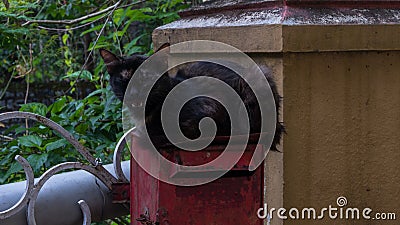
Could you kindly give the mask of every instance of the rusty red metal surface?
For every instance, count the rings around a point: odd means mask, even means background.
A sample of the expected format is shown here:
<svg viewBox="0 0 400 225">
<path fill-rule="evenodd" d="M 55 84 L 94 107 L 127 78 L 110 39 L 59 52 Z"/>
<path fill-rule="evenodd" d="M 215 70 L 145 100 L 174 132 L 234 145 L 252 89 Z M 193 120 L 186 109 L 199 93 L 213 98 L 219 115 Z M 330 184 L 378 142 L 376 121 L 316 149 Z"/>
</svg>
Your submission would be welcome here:
<svg viewBox="0 0 400 225">
<path fill-rule="evenodd" d="M 249 165 L 254 152 L 258 148 L 263 148 L 263 145 L 252 144 L 248 144 L 245 152 L 232 170 L 222 177 L 210 183 L 198 186 L 189 187 L 177 186 L 165 183 L 158 180 L 151 176 L 138 165 L 135 160 L 131 160 L 131 211 L 132 225 L 147 224 L 174 225 L 230 225 L 234 224 L 261 225 L 263 221 L 257 217 L 257 211 L 261 206 L 263 202 L 263 190 L 264 182 L 262 166 L 251 172 L 247 169 L 253 165 Z M 177 149 L 164 149 L 160 150 L 163 156 L 169 160 L 176 162 L 178 158 L 181 165 L 199 165 L 211 161 L 224 151 L 225 145 L 222 144 L 226 138 L 218 138 L 215 144 L 210 146 L 203 150 L 194 152 L 190 152 Z M 141 153 L 141 157 L 146 157 L 146 149 L 139 149 L 142 147 L 133 140 L 132 143 L 132 148 Z M 171 171 L 171 176 L 182 176 L 183 171 Z"/>
<path fill-rule="evenodd" d="M 130 183 L 115 183 L 113 184 L 112 185 L 112 202 L 115 203 L 126 203 L 130 201 Z"/>
</svg>

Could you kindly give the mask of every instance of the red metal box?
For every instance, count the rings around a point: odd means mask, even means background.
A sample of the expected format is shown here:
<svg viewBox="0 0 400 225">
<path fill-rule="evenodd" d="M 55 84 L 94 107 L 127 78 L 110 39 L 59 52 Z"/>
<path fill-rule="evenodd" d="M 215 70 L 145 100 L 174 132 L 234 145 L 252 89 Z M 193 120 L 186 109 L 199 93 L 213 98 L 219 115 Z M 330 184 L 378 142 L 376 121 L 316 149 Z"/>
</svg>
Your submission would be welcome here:
<svg viewBox="0 0 400 225">
<path fill-rule="evenodd" d="M 262 220 L 257 218 L 257 211 L 263 203 L 263 189 L 264 187 L 263 164 L 253 171 L 249 172 L 250 162 L 255 151 L 260 149 L 264 146 L 255 144 L 248 144 L 245 151 L 238 162 L 230 171 L 220 178 L 209 183 L 201 185 L 188 187 L 172 185 L 158 180 L 150 175 L 138 165 L 138 164 L 132 157 L 131 164 L 131 211 L 132 225 L 144 224 L 177 225 L 262 225 Z M 198 165 L 206 163 L 214 159 L 225 150 L 225 145 L 216 143 L 200 151 L 192 152 L 169 148 L 161 149 L 160 152 L 165 158 L 173 162 L 183 165 Z M 131 146 L 136 152 L 142 156 L 147 154 L 148 150 L 143 148 L 133 137 Z M 178 176 L 185 177 L 185 171 L 180 171 L 172 170 L 168 172 L 173 176 Z M 237 144 L 236 147 L 244 147 Z"/>
</svg>

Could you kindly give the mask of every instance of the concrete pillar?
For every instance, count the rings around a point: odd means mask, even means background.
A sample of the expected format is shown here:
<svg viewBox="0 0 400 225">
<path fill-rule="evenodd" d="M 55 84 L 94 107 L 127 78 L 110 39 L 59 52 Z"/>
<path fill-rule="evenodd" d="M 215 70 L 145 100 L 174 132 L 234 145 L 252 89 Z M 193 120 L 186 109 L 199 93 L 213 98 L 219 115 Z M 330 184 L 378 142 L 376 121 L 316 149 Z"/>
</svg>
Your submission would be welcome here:
<svg viewBox="0 0 400 225">
<path fill-rule="evenodd" d="M 346 196 L 348 204 L 344 207 L 371 208 L 373 218 L 375 212 L 396 212 L 400 215 L 400 77 L 400 17 L 399 2 L 394 0 L 391 4 L 360 2 L 348 3 L 344 2 L 326 1 L 302 1 L 255 1 L 257 3 L 246 3 L 214 5 L 184 12 L 181 20 L 160 27 L 153 32 L 155 47 L 167 42 L 171 44 L 191 40 L 212 40 L 227 43 L 247 53 L 257 62 L 271 67 L 278 82 L 279 90 L 284 97 L 282 118 L 287 128 L 282 147 L 282 153 L 270 152 L 265 163 L 265 201 L 270 208 L 313 207 L 318 211 L 330 205 L 338 207 L 336 201 L 339 196 Z M 352 220 L 340 219 L 332 220 L 326 213 L 322 221 L 310 220 L 278 219 L 275 213 L 271 225 L 286 224 L 382 224 L 381 220 Z M 385 224 L 395 224 L 396 221 L 385 220 Z"/>
</svg>

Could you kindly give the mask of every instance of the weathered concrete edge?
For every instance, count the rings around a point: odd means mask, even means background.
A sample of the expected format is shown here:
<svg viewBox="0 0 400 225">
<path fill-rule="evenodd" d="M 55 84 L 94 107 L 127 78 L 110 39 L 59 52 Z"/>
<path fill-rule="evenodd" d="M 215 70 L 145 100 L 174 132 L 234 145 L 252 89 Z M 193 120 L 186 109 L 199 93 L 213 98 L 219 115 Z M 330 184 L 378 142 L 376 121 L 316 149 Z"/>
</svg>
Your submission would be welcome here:
<svg viewBox="0 0 400 225">
<path fill-rule="evenodd" d="M 156 48 L 167 42 L 173 44 L 184 41 L 195 40 L 210 40 L 223 42 L 231 45 L 239 49 L 244 52 L 252 53 L 271 52 L 314 52 L 337 51 L 373 51 L 400 50 L 400 38 L 397 37 L 400 32 L 400 24 L 287 24 L 283 23 L 281 24 L 232 25 L 211 27 L 213 26 L 184 28 L 169 28 L 161 27 L 154 30 L 153 35 L 154 45 Z"/>
<path fill-rule="evenodd" d="M 255 25 L 218 27 L 200 27 L 180 29 L 178 28 L 156 29 L 153 33 L 154 46 L 157 48 L 164 43 L 176 44 L 183 41 L 196 40 L 208 40 L 219 41 L 233 46 L 244 52 L 254 53 L 269 52 L 314 52 L 337 51 L 372 51 L 395 50 L 400 50 L 400 24 L 364 25 L 292 25 L 269 24 L 265 25 Z"/>
<path fill-rule="evenodd" d="M 284 52 L 314 52 L 337 51 L 373 51 L 396 50 L 400 50 L 400 24 L 381 24 L 377 25 L 304 25 L 290 26 L 284 25 L 282 37 L 283 41 L 283 48 Z"/>
<path fill-rule="evenodd" d="M 244 52 L 282 52 L 282 25 L 256 25 L 254 26 L 232 26 L 213 28 L 215 27 L 202 27 L 179 29 L 156 29 L 153 33 L 153 42 L 156 49 L 165 43 L 173 44 L 185 41 L 196 40 L 208 40 L 219 41 L 233 46 Z M 243 34 L 245 34 L 246 38 L 243 38 Z"/>
</svg>

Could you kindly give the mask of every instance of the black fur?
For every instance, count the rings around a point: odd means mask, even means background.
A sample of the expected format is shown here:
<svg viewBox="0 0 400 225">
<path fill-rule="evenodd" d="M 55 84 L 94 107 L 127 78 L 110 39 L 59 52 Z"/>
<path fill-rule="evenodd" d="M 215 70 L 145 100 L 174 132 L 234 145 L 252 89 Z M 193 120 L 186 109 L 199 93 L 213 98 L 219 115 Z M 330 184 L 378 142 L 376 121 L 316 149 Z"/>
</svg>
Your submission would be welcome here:
<svg viewBox="0 0 400 225">
<path fill-rule="evenodd" d="M 261 116 L 260 109 L 255 96 L 246 82 L 233 71 L 223 66 L 217 64 L 206 62 L 187 63 L 183 66 L 172 76 L 165 74 L 158 80 L 151 91 L 146 103 L 146 114 L 144 123 L 151 138 L 152 137 L 159 137 L 164 135 L 161 123 L 161 107 L 167 95 L 174 86 L 187 79 L 199 76 L 207 76 L 219 79 L 223 81 L 234 89 L 239 95 L 244 103 L 249 116 L 251 133 L 259 133 L 261 130 Z M 225 108 L 218 102 L 210 98 L 204 97 L 197 97 L 186 103 L 179 115 L 179 125 L 184 135 L 190 139 L 194 139 L 200 136 L 200 131 L 198 125 L 201 119 L 205 117 L 209 117 L 213 119 L 217 126 L 217 136 L 226 136 L 231 135 L 231 122 Z M 110 83 L 116 96 L 122 101 L 126 92 L 127 86 L 133 74 L 141 64 L 148 58 L 140 54 L 124 58 L 116 56 L 110 52 L 102 49 L 100 53 L 105 62 L 110 78 Z M 276 84 L 273 79 L 269 70 L 265 69 L 264 73 L 269 83 L 274 97 L 276 109 L 276 115 L 279 115 L 279 111 L 281 98 L 277 90 Z M 284 127 L 277 119 L 275 135 L 271 146 L 271 150 L 275 150 L 280 141 Z M 130 90 L 129 94 L 135 96 L 140 94 L 140 90 Z M 144 76 L 139 86 L 146 85 L 148 77 Z M 203 85 L 198 85 L 189 88 L 194 89 L 201 89 Z M 240 134 L 240 131 L 232 131 L 236 134 Z M 137 127 L 141 128 L 138 121 Z"/>
</svg>

